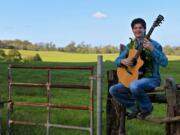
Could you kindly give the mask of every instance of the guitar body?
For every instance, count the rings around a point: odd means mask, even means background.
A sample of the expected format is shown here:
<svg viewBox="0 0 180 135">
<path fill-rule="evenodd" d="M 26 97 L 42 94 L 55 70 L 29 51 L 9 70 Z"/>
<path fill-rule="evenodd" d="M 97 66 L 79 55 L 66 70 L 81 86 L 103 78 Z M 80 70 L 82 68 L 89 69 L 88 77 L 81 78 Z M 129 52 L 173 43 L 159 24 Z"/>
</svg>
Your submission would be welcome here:
<svg viewBox="0 0 180 135">
<path fill-rule="evenodd" d="M 140 67 L 144 64 L 143 60 L 139 57 L 138 56 L 137 62 L 135 66 L 129 66 L 127 67 L 128 71 L 126 69 L 124 66 L 118 68 L 117 71 L 117 75 L 120 83 L 121 83 L 126 87 L 128 88 L 130 83 L 135 80 L 138 80 L 139 72 Z M 127 59 L 131 60 L 136 55 L 137 51 L 136 49 L 131 49 L 130 48 L 128 57 Z M 130 70 L 131 73 L 129 73 Z"/>
</svg>

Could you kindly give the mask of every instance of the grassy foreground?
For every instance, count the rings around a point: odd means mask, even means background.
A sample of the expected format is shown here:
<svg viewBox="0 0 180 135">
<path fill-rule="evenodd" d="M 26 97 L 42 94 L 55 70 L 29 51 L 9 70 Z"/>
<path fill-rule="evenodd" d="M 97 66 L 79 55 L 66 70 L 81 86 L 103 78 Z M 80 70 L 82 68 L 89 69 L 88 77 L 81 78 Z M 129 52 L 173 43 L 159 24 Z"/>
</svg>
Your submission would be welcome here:
<svg viewBox="0 0 180 135">
<path fill-rule="evenodd" d="M 71 53 L 49 52 L 22 51 L 21 51 L 23 57 L 26 55 L 32 55 L 38 52 L 42 58 L 44 62 L 34 63 L 25 63 L 28 65 L 50 65 L 48 66 L 63 65 L 90 66 L 92 65 L 96 67 L 96 54 L 75 54 Z M 85 111 L 70 110 L 58 109 L 52 109 L 52 114 L 51 123 L 57 123 L 73 125 L 82 126 L 89 126 L 89 118 L 88 120 L 89 113 Z M 87 91 L 76 90 L 52 89 L 52 103 L 56 103 L 72 105 L 87 105 L 89 100 L 88 99 L 89 97 Z M 132 120 L 127 122 L 127 129 L 128 135 L 164 135 L 164 125 L 158 125 L 136 120 Z M 67 71 L 52 70 L 52 82 L 57 83 L 72 83 L 89 84 L 88 79 L 88 73 L 86 72 L 72 71 Z M 46 108 L 15 107 L 13 114 L 13 119 L 31 121 L 46 122 Z M 13 99 L 16 101 L 39 102 L 46 102 L 46 89 L 31 89 L 23 88 L 19 89 L 15 88 L 13 90 Z M 35 70 L 18 70 L 13 70 L 14 81 L 21 82 L 47 82 L 47 71 Z M 103 70 L 104 78 L 103 105 L 103 135 L 107 134 L 106 133 L 106 101 L 108 89 L 107 88 L 107 84 L 106 71 L 112 69 L 116 68 L 113 61 L 118 54 L 104 54 L 104 61 Z M 168 58 L 170 59 L 169 64 L 167 68 L 161 68 L 162 79 L 163 78 L 170 76 L 174 77 L 179 84 L 180 82 L 179 70 L 180 62 L 180 57 L 172 56 Z M 13 126 L 14 135 L 44 135 L 46 130 L 45 128 L 34 127 L 28 126 Z M 0 62 L 0 90 L 1 96 L 4 100 L 7 99 L 7 68 L 9 63 L 4 62 Z M 88 135 L 88 133 L 74 130 L 59 129 L 51 128 L 51 135 Z M 155 104 L 155 109 L 153 113 L 154 116 L 165 116 L 166 106 L 162 104 Z M 4 134 L 6 131 L 6 107 L 4 107 L 3 112 L 3 124 Z M 18 64 L 24 64 L 23 62 Z"/>
</svg>

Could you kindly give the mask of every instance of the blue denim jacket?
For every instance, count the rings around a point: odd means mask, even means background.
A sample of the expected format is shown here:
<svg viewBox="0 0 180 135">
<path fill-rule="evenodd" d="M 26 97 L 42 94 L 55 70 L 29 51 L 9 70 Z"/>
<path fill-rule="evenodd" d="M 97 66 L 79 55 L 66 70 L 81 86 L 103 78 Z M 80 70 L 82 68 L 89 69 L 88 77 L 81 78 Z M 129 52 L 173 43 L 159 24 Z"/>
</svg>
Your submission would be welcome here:
<svg viewBox="0 0 180 135">
<path fill-rule="evenodd" d="M 160 65 L 164 67 L 166 67 L 168 64 L 168 60 L 164 53 L 163 53 L 161 45 L 157 42 L 153 40 L 151 40 L 151 42 L 154 48 L 152 52 L 151 51 L 153 59 L 152 65 L 153 63 L 152 68 L 153 69 L 152 76 L 150 76 L 154 78 L 158 78 L 160 79 L 159 67 Z M 120 66 L 121 60 L 127 57 L 127 56 L 129 52 L 129 49 L 126 45 L 126 48 L 121 52 L 117 58 L 116 57 L 115 64 L 118 66 Z"/>
</svg>

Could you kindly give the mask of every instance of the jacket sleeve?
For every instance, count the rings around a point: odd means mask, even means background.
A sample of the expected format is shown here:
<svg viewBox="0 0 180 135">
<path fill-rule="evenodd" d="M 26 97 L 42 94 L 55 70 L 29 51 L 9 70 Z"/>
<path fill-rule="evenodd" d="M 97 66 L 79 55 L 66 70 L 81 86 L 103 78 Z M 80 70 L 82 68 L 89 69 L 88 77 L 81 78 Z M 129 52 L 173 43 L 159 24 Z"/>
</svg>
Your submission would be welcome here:
<svg viewBox="0 0 180 135">
<path fill-rule="evenodd" d="M 152 52 L 152 55 L 156 62 L 162 66 L 165 67 L 168 65 L 168 60 L 164 53 L 163 54 L 162 48 L 160 44 L 154 41 L 153 43 L 152 41 L 154 48 Z"/>
<path fill-rule="evenodd" d="M 127 57 L 127 56 L 129 52 L 129 50 L 127 46 L 126 46 L 124 50 L 122 52 L 121 51 L 119 55 L 115 60 L 115 64 L 119 67 L 121 64 L 121 60 Z"/>
</svg>

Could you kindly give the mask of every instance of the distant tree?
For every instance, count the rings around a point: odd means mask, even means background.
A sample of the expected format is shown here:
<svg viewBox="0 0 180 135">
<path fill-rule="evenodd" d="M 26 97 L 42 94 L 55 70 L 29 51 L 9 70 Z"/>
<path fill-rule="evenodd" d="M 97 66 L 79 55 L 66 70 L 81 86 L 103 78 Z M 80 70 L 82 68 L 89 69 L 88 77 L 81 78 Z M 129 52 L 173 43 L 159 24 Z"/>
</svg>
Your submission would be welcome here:
<svg viewBox="0 0 180 135">
<path fill-rule="evenodd" d="M 174 48 L 174 52 L 175 50 L 174 55 L 176 55 L 180 56 L 180 46 L 178 46 Z"/>
<path fill-rule="evenodd" d="M 174 53 L 174 49 L 169 45 L 165 45 L 167 46 L 163 47 L 163 51 L 164 51 L 166 55 L 173 55 Z"/>
<path fill-rule="evenodd" d="M 96 46 L 94 49 L 95 53 L 97 53 L 97 54 L 101 53 L 101 48 Z"/>
<path fill-rule="evenodd" d="M 64 48 L 63 47 L 59 47 L 58 50 L 59 51 L 64 52 Z"/>
<path fill-rule="evenodd" d="M 64 49 L 65 52 L 76 52 L 76 43 L 72 41 L 72 42 L 67 45 Z"/>
<path fill-rule="evenodd" d="M 92 47 L 91 48 L 91 44 L 85 44 L 85 42 L 81 42 L 81 43 L 77 45 L 77 52 L 84 53 L 94 53 L 94 51 Z"/>
<path fill-rule="evenodd" d="M 48 43 L 45 44 L 47 50 L 56 50 L 56 45 L 52 42 Z"/>
</svg>

